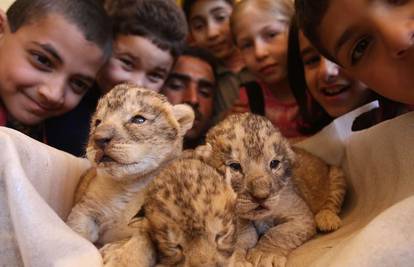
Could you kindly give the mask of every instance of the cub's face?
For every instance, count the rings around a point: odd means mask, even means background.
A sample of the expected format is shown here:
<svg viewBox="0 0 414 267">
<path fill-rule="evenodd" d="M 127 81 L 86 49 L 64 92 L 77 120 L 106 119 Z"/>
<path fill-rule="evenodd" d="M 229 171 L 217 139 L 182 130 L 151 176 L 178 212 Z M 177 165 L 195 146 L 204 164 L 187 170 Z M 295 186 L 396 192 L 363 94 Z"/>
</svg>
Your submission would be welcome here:
<svg viewBox="0 0 414 267">
<path fill-rule="evenodd" d="M 206 143 L 210 150 L 210 156 L 204 158 L 206 162 L 217 168 L 220 172 L 230 174 L 232 186 L 238 195 L 237 206 L 237 211 L 242 218 L 253 220 L 262 219 L 273 213 L 271 208 L 278 199 L 278 195 L 282 189 L 290 182 L 291 165 L 294 159 L 294 154 L 287 141 L 274 127 L 270 121 L 263 117 L 247 113 L 230 116 L 208 132 Z"/>
<path fill-rule="evenodd" d="M 183 136 L 187 130 L 192 127 L 194 116 L 192 109 L 185 105 L 177 105 L 173 106 L 167 102 L 166 98 L 156 92 L 126 84 L 122 84 L 115 87 L 99 101 L 96 112 L 91 120 L 91 129 L 87 149 L 87 158 L 96 165 L 99 172 L 109 175 L 116 179 L 128 179 L 143 175 L 156 169 L 160 164 L 174 156 L 181 151 Z"/>
<path fill-rule="evenodd" d="M 145 213 L 150 225 L 150 235 L 157 246 L 160 266 L 186 266 L 190 267 L 213 266 L 228 266 L 231 262 L 236 240 L 236 217 L 235 213 L 236 195 L 232 189 L 229 180 L 225 181 L 223 176 L 210 166 L 197 160 L 182 160 L 173 163 L 163 170 L 152 185 L 148 195 L 148 201 L 145 205 Z"/>
</svg>

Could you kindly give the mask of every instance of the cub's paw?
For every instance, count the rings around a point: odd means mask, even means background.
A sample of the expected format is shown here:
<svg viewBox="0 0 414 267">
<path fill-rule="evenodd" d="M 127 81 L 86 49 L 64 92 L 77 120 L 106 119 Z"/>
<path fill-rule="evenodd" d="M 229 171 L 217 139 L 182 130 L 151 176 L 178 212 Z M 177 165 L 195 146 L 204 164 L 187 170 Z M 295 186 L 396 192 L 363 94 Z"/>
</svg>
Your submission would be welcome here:
<svg viewBox="0 0 414 267">
<path fill-rule="evenodd" d="M 229 266 L 236 267 L 253 267 L 253 265 L 249 262 L 246 259 L 246 250 L 240 249 L 236 249 L 236 250 L 233 255 L 233 260 L 231 265 Z"/>
<path fill-rule="evenodd" d="M 254 267 L 285 267 L 287 261 L 287 257 L 281 254 L 276 252 L 277 253 L 264 252 L 256 248 L 250 249 L 247 255 L 247 260 L 252 263 Z"/>
<path fill-rule="evenodd" d="M 338 215 L 331 211 L 324 209 L 326 210 L 322 210 L 315 215 L 315 220 L 317 227 L 320 231 L 327 232 L 336 230 L 341 227 L 342 222 Z"/>
<path fill-rule="evenodd" d="M 120 241 L 119 241 L 107 244 L 104 246 L 99 250 L 103 259 L 103 263 L 105 267 L 118 266 L 120 261 L 126 256 L 128 256 L 129 255 L 125 255 L 125 251 L 123 250 L 123 246 L 126 242 L 126 240 L 122 240 Z"/>
</svg>

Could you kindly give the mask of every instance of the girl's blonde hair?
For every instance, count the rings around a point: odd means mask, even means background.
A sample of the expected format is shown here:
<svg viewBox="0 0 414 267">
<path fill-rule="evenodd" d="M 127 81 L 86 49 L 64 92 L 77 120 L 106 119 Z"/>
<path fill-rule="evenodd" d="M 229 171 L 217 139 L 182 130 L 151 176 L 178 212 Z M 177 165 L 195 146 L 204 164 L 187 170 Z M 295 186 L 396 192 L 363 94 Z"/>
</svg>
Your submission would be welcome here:
<svg viewBox="0 0 414 267">
<path fill-rule="evenodd" d="M 235 34 L 234 30 L 236 26 L 239 17 L 242 12 L 246 10 L 248 11 L 248 7 L 252 6 L 252 5 L 256 7 L 260 10 L 267 13 L 274 15 L 275 19 L 276 20 L 287 23 L 289 25 L 291 21 L 294 14 L 294 5 L 293 0 L 241 0 L 236 3 L 233 9 L 230 19 L 230 29 L 234 40 L 235 38 Z"/>
</svg>

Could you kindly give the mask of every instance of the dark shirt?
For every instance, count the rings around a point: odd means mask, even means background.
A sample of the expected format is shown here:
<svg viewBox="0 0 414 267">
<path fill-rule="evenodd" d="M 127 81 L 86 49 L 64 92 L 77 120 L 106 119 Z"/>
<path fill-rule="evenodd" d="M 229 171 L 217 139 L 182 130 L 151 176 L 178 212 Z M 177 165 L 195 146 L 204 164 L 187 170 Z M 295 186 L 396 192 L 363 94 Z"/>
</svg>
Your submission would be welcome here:
<svg viewBox="0 0 414 267">
<path fill-rule="evenodd" d="M 48 145 L 67 152 L 76 156 L 84 156 L 86 148 L 90 126 L 90 121 L 92 116 L 95 111 L 100 95 L 99 89 L 95 86 L 85 95 L 77 107 L 71 111 L 61 116 L 48 119 L 45 123 L 45 134 Z"/>
</svg>

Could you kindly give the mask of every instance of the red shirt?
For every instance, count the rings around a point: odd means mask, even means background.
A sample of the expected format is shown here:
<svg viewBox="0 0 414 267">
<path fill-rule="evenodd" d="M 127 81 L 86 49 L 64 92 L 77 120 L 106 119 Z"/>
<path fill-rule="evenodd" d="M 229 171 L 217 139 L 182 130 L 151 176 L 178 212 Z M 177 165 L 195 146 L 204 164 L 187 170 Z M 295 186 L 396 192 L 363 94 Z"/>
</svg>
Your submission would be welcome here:
<svg viewBox="0 0 414 267">
<path fill-rule="evenodd" d="M 6 126 L 7 116 L 6 110 L 5 109 L 0 102 L 0 126 Z"/>
<path fill-rule="evenodd" d="M 298 130 L 300 123 L 299 108 L 296 102 L 287 103 L 281 102 L 274 96 L 268 87 L 261 83 L 260 84 L 262 90 L 264 99 L 265 109 L 265 116 L 272 122 L 274 126 L 278 128 L 285 137 L 290 138 L 299 137 L 304 136 Z M 243 86 L 240 90 L 240 101 L 243 103 L 248 104 L 248 98 L 246 90 Z"/>
</svg>

